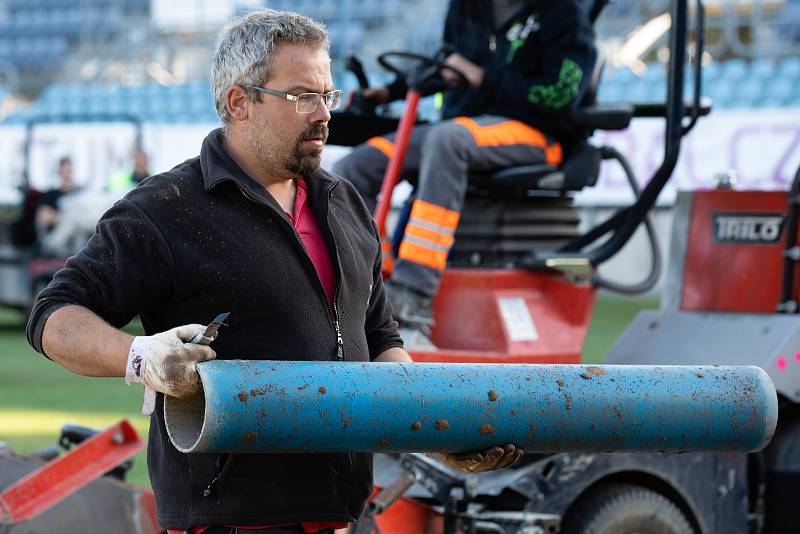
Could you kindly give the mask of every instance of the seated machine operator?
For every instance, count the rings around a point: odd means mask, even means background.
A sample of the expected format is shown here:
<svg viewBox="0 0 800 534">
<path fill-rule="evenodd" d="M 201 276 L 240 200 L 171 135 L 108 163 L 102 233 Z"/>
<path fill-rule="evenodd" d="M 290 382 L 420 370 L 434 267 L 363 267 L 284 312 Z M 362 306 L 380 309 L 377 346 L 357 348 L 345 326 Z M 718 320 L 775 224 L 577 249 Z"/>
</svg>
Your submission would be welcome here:
<svg viewBox="0 0 800 534">
<path fill-rule="evenodd" d="M 441 75 L 450 86 L 445 95 L 441 123 L 416 127 L 410 140 L 401 177 L 419 175 L 411 213 L 386 290 L 394 309 L 395 318 L 406 330 L 406 343 L 420 347 L 431 346 L 427 336 L 432 320 L 432 301 L 438 289 L 459 220 L 470 171 L 487 172 L 510 166 L 543 163 L 559 166 L 571 145 L 583 139 L 564 118 L 578 106 L 588 85 L 596 57 L 587 2 L 569 0 L 451 0 L 445 22 L 444 42 L 454 50 L 444 62 L 465 74 L 469 86 L 456 85 L 460 77 L 445 68 Z M 394 149 L 394 134 L 368 140 L 334 166 L 334 172 L 351 180 L 370 209 L 375 208 L 385 169 Z M 378 104 L 404 97 L 406 85 L 399 77 L 391 86 L 363 90 L 363 100 Z"/>
</svg>

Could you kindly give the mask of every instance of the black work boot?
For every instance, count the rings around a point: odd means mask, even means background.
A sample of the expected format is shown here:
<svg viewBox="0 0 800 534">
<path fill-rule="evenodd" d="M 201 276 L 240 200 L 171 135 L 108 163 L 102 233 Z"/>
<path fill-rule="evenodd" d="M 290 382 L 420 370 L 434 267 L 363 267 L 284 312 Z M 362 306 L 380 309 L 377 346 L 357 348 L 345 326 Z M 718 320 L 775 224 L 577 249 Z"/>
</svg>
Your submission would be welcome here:
<svg viewBox="0 0 800 534">
<path fill-rule="evenodd" d="M 433 319 L 432 298 L 405 286 L 388 281 L 385 284 L 386 295 L 393 308 L 393 317 L 400 325 L 400 334 L 407 350 L 419 350 L 432 351 L 437 349 L 430 340 L 430 328 L 434 323 Z"/>
</svg>

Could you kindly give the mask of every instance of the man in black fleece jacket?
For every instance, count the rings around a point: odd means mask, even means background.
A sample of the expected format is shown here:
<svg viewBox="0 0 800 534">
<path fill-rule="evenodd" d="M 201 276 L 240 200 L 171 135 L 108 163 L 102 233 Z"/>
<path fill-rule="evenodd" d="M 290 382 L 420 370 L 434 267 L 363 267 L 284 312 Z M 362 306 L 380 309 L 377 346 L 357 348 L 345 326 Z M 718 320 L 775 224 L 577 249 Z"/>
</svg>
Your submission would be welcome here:
<svg viewBox="0 0 800 534">
<path fill-rule="evenodd" d="M 444 62 L 465 74 L 466 84 L 449 69 L 440 74 L 452 86 L 445 92 L 441 123 L 415 127 L 409 145 L 401 176 L 418 176 L 410 217 L 386 288 L 400 324 L 410 328 L 422 346 L 430 344 L 420 333 L 432 322 L 432 299 L 437 292 L 463 204 L 469 171 L 486 172 L 509 166 L 542 163 L 558 166 L 580 136 L 567 119 L 580 103 L 589 82 L 596 57 L 587 4 L 585 0 L 451 0 L 446 18 L 443 40 L 453 51 Z M 370 208 L 374 209 L 388 161 L 394 151 L 394 135 L 372 138 L 335 164 L 334 171 L 352 181 Z M 378 103 L 402 98 L 407 88 L 400 77 L 391 86 L 364 90 L 364 99 Z"/>
<path fill-rule="evenodd" d="M 318 168 L 331 110 L 336 108 L 342 94 L 332 88 L 325 27 L 297 14 L 262 10 L 233 21 L 221 33 L 212 64 L 212 89 L 224 128 L 212 131 L 204 141 L 199 156 L 144 181 L 102 217 L 95 235 L 38 296 L 28 327 L 28 340 L 36 349 L 73 372 L 91 376 L 124 376 L 128 383 L 141 383 L 158 393 L 148 441 L 148 466 L 161 526 L 174 531 L 228 532 L 226 525 L 262 526 L 268 533 L 329 531 L 357 519 L 372 489 L 372 456 L 364 453 L 291 455 L 271 454 L 180 454 L 167 439 L 163 415 L 163 395 L 186 396 L 198 389 L 196 363 L 214 358 L 408 362 L 380 277 L 381 254 L 375 225 L 352 185 Z M 467 470 L 495 469 L 512 463 L 522 452 L 510 445 L 471 455 L 444 455 L 447 462 Z M 217 313 L 232 311 L 228 330 L 210 347 L 189 343 Z M 134 337 L 118 330 L 139 313 L 147 335 Z"/>
</svg>

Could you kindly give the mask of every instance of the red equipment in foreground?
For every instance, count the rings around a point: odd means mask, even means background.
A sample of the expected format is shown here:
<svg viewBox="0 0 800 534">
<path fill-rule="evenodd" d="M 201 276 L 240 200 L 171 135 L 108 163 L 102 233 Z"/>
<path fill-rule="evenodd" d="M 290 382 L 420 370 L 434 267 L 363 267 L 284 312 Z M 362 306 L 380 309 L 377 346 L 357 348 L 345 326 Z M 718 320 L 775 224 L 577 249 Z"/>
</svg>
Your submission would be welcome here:
<svg viewBox="0 0 800 534">
<path fill-rule="evenodd" d="M 67 452 L 31 471 L 30 458 L 16 456 L 0 449 L 0 457 L 6 474 L 13 475 L 13 471 L 30 471 L 8 487 L 0 493 L 0 526 L 26 523 L 26 532 L 36 533 L 53 531 L 58 528 L 65 532 L 91 531 L 96 528 L 103 528 L 104 532 L 123 532 L 154 533 L 162 532 L 155 519 L 155 501 L 152 492 L 144 488 L 137 488 L 107 477 L 98 481 L 104 475 L 131 458 L 144 447 L 144 443 L 128 421 L 124 420 L 84 440 Z"/>
</svg>

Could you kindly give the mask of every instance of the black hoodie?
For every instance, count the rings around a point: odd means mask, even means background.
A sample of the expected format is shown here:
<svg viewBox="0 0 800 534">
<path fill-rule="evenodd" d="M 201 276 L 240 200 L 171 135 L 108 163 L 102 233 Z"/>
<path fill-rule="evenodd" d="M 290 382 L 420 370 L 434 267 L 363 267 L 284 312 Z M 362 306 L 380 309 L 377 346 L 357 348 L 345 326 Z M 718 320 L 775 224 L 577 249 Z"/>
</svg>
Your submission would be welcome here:
<svg viewBox="0 0 800 534">
<path fill-rule="evenodd" d="M 579 0 L 526 0 L 515 15 L 498 27 L 494 25 L 493 4 L 491 0 L 451 0 L 446 18 L 443 43 L 485 70 L 481 87 L 455 87 L 446 91 L 442 113 L 444 119 L 490 114 L 521 120 L 553 136 L 567 146 L 583 135 L 565 120 L 577 108 L 586 92 L 597 57 L 587 3 Z M 403 97 L 405 90 L 404 83 L 397 81 L 389 88 L 392 99 Z"/>
</svg>

